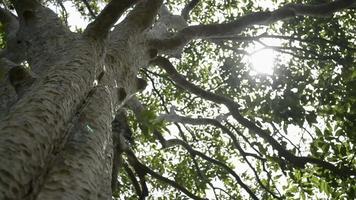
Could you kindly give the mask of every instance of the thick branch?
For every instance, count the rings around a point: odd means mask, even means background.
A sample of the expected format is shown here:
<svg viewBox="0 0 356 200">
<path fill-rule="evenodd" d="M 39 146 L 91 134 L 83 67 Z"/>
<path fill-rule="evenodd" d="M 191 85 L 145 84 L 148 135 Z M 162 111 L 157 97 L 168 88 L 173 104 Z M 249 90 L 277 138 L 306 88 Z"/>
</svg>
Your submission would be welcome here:
<svg viewBox="0 0 356 200">
<path fill-rule="evenodd" d="M 162 4 L 163 0 L 143 0 L 137 4 L 132 11 L 131 11 L 123 22 L 124 23 L 129 23 L 131 27 L 135 29 L 139 32 L 144 30 L 151 26 L 158 12 L 158 11 Z"/>
<path fill-rule="evenodd" d="M 356 170 L 344 168 L 340 169 L 332 164 L 315 158 L 305 157 L 298 157 L 293 154 L 287 150 L 266 131 L 257 126 L 257 125 L 241 115 L 239 111 L 239 105 L 230 99 L 202 89 L 188 81 L 181 75 L 178 73 L 168 59 L 162 57 L 158 57 L 151 62 L 157 65 L 166 70 L 170 78 L 179 86 L 190 92 L 191 92 L 203 98 L 216 103 L 223 104 L 228 108 L 232 116 L 242 125 L 258 135 L 271 145 L 274 149 L 278 151 L 279 155 L 289 161 L 290 164 L 294 167 L 301 168 L 305 167 L 305 164 L 308 163 L 315 164 L 322 168 L 327 169 L 333 172 L 337 175 L 343 177 L 345 176 L 356 175 Z"/>
<path fill-rule="evenodd" d="M 274 11 L 256 12 L 249 14 L 245 15 L 234 21 L 222 24 L 216 24 L 200 25 L 190 26 L 180 31 L 174 36 L 170 38 L 159 40 L 161 39 L 156 39 L 151 41 L 151 45 L 158 49 L 163 50 L 175 49 L 176 48 L 186 44 L 188 42 L 193 39 L 200 38 L 207 38 L 211 37 L 231 35 L 240 33 L 247 28 L 256 25 L 267 25 L 275 22 L 293 17 L 300 16 L 322 17 L 326 17 L 335 12 L 349 7 L 356 1 L 354 0 L 338 0 L 333 2 L 316 5 L 288 4 Z"/>
<path fill-rule="evenodd" d="M 89 24 L 84 32 L 84 34 L 86 34 L 91 37 L 101 38 L 105 38 L 108 34 L 111 28 L 114 24 L 124 12 L 125 11 L 135 3 L 139 0 L 113 0 L 105 6 L 105 7 L 92 23 Z"/>
</svg>

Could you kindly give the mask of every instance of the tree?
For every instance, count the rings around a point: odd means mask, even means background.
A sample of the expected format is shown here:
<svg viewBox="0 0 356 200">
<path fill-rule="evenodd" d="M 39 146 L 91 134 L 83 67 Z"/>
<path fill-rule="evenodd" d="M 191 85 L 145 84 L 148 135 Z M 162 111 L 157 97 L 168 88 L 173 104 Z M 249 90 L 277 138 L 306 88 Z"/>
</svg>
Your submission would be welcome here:
<svg viewBox="0 0 356 200">
<path fill-rule="evenodd" d="M 101 5 L 106 1 L 71 1 L 78 10 L 91 21 L 84 30 L 70 31 L 67 20 L 66 1 L 3 0 L 0 12 L 2 43 L 0 77 L 1 104 L 0 111 L 0 199 L 109 199 L 113 196 L 119 198 L 143 199 L 148 196 L 155 199 L 206 199 L 309 199 L 320 195 L 335 199 L 352 199 L 356 197 L 355 136 L 356 103 L 355 82 L 355 0 L 288 2 L 270 1 L 277 7 L 270 11 L 258 6 L 257 1 L 204 1 L 120 0 L 112 0 L 99 12 Z M 246 60 L 251 53 L 251 46 L 257 43 L 265 49 L 272 49 L 278 54 L 273 75 L 252 74 Z M 49 5 L 61 7 L 61 12 L 57 13 L 49 9 Z M 267 39 L 279 40 L 278 45 L 267 44 Z"/>
</svg>

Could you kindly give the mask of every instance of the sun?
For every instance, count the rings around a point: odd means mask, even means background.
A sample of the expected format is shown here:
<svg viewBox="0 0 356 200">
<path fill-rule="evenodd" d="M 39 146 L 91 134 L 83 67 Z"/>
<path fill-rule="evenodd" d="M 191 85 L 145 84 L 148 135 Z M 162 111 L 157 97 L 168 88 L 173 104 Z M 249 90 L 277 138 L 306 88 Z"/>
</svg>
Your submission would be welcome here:
<svg viewBox="0 0 356 200">
<path fill-rule="evenodd" d="M 274 64 L 275 54 L 273 50 L 271 49 L 262 49 L 252 54 L 249 59 L 253 71 L 257 73 L 262 74 L 272 75 L 273 73 Z"/>
</svg>

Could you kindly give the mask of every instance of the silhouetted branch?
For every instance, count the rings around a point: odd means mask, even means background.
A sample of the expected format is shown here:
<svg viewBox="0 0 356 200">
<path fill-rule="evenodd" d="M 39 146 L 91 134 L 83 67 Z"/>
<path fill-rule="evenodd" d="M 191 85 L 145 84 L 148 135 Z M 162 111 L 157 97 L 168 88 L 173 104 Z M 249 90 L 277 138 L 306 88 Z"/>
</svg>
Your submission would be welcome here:
<svg viewBox="0 0 356 200">
<path fill-rule="evenodd" d="M 63 13 L 64 21 L 64 22 L 68 27 L 68 13 L 64 5 L 62 0 L 58 0 L 56 1 L 59 6 L 60 6 Z"/>
<path fill-rule="evenodd" d="M 300 157 L 296 156 L 289 151 L 285 149 L 282 145 L 271 136 L 268 131 L 262 129 L 248 119 L 242 116 L 239 111 L 239 105 L 232 100 L 226 97 L 218 95 L 214 93 L 206 91 L 188 81 L 181 75 L 176 71 L 174 67 L 169 60 L 163 57 L 158 57 L 151 63 L 157 65 L 166 70 L 167 73 L 171 79 L 177 83 L 181 87 L 188 91 L 193 93 L 203 98 L 216 103 L 223 104 L 228 108 L 232 116 L 242 125 L 258 135 L 271 145 L 274 149 L 278 151 L 280 157 L 284 157 L 293 167 L 300 168 L 304 168 L 307 163 L 318 165 L 318 166 L 331 171 L 335 174 L 342 177 L 356 175 L 356 170 L 342 167 L 342 169 L 330 163 L 316 158 L 308 157 Z"/>
<path fill-rule="evenodd" d="M 96 17 L 96 15 L 92 9 L 88 1 L 86 0 L 82 0 L 82 1 L 86 7 L 89 13 L 94 20 Z"/>
<path fill-rule="evenodd" d="M 206 118 L 193 118 L 181 116 L 174 114 L 169 114 L 167 115 L 161 115 L 160 118 L 169 121 L 173 121 L 187 124 L 200 125 L 212 125 L 218 128 L 219 128 L 230 137 L 233 142 L 234 146 L 243 157 L 253 171 L 258 182 L 265 190 L 277 199 L 281 198 L 277 196 L 264 185 L 260 180 L 258 176 L 258 174 L 251 164 L 247 158 L 247 156 L 250 156 L 255 158 L 265 163 L 266 159 L 252 153 L 248 153 L 244 151 L 236 137 L 230 130 L 221 124 L 221 123 L 214 119 Z"/>
<path fill-rule="evenodd" d="M 111 184 L 112 188 L 112 192 L 115 192 L 116 189 L 118 184 L 117 179 L 118 173 L 123 164 L 122 157 L 122 153 L 128 149 L 129 147 L 133 143 L 132 132 L 128 123 L 127 117 L 126 116 L 126 112 L 122 109 L 120 109 L 116 114 L 114 119 L 111 124 L 112 128 L 113 150 L 113 155 L 112 176 Z"/>
<path fill-rule="evenodd" d="M 139 182 L 138 182 L 134 173 L 131 168 L 130 168 L 126 162 L 124 162 L 124 169 L 132 183 L 138 196 L 142 196 L 142 192 Z"/>
<path fill-rule="evenodd" d="M 245 15 L 231 22 L 220 24 L 197 25 L 193 26 L 189 26 L 176 33 L 175 35 L 169 38 L 161 39 L 155 39 L 150 42 L 152 46 L 160 50 L 168 50 L 177 48 L 184 45 L 192 39 L 202 38 L 206 38 L 238 34 L 247 28 L 256 25 L 268 25 L 275 22 L 293 17 L 300 16 L 326 17 L 335 12 L 350 7 L 355 1 L 353 0 L 337 0 L 333 2 L 316 5 L 288 4 L 280 8 L 273 11 L 256 12 Z"/>
<path fill-rule="evenodd" d="M 161 95 L 157 88 L 156 89 L 155 83 L 153 79 L 147 72 L 143 71 L 143 72 L 150 81 L 151 82 L 153 91 L 154 91 L 160 100 L 161 102 L 162 107 L 164 108 L 166 112 L 168 112 L 168 108 L 167 108 L 165 100 L 163 95 Z"/>
<path fill-rule="evenodd" d="M 193 194 L 185 188 L 177 183 L 177 182 L 171 180 L 155 172 L 151 169 L 140 162 L 132 151 L 127 151 L 126 154 L 127 154 L 130 165 L 137 169 L 134 170 L 137 172 L 138 172 L 151 175 L 152 177 L 169 185 L 173 187 L 187 195 L 189 197 L 196 200 L 207 200 L 203 198 L 201 198 Z"/>
<path fill-rule="evenodd" d="M 185 148 L 193 155 L 197 155 L 208 161 L 221 167 L 224 169 L 234 177 L 239 185 L 245 189 L 250 195 L 254 195 L 254 193 L 249 189 L 247 185 L 245 185 L 237 174 L 231 169 L 226 165 L 220 161 L 211 158 L 202 153 L 192 149 L 192 147 L 185 142 L 178 139 L 174 140 L 168 140 L 168 141 L 163 137 L 161 133 L 156 130 L 153 130 L 154 135 L 157 137 L 163 147 L 166 148 L 170 147 L 177 144 L 181 145 Z M 144 110 L 144 107 L 139 102 L 137 99 L 133 98 L 134 101 L 130 101 L 129 107 L 134 111 L 136 116 L 139 116 L 142 111 Z M 221 128 L 223 126 L 213 119 L 201 119 L 203 120 L 198 119 L 197 118 L 195 122 L 192 122 L 196 119 L 190 120 L 192 119 L 187 119 L 191 124 L 195 124 L 199 125 L 203 124 L 205 125 L 210 122 L 209 121 L 218 126 Z M 245 153 L 239 145 L 236 139 L 230 131 L 225 127 L 224 131 L 228 131 L 230 136 L 233 137 L 234 143 L 239 149 L 240 153 L 246 156 L 252 156 L 256 158 L 256 154 Z M 264 187 L 266 191 L 270 193 L 276 197 L 275 195 L 266 188 Z M 265 160 L 264 159 L 258 156 L 258 160 L 259 159 Z M 259 181 L 258 177 L 257 178 Z"/>
<path fill-rule="evenodd" d="M 147 127 L 141 127 L 146 125 L 143 124 L 145 124 L 141 116 L 142 116 L 142 114 L 146 109 L 136 97 L 132 97 L 126 104 L 134 113 L 138 122 L 139 122 L 141 130 L 146 129 L 147 131 Z M 159 141 L 162 145 L 163 146 L 165 146 L 165 140 L 160 132 L 155 129 L 154 131 L 153 129 L 153 133 L 155 136 Z"/>
<path fill-rule="evenodd" d="M 191 0 L 191 2 L 190 0 L 188 4 L 186 4 L 186 5 L 183 9 L 181 13 L 181 16 L 186 20 L 188 20 L 190 11 L 194 9 L 194 8 L 199 2 L 199 0 Z"/>
<path fill-rule="evenodd" d="M 207 161 L 216 165 L 222 168 L 232 175 L 235 179 L 238 184 L 248 192 L 252 199 L 258 199 L 254 193 L 241 179 L 233 170 L 224 163 L 220 161 L 209 157 L 205 155 L 205 154 L 195 150 L 188 144 L 185 142 L 179 139 L 171 139 L 166 141 L 167 147 L 167 148 L 171 147 L 175 145 L 180 145 L 183 147 L 192 154 L 200 157 Z"/>
</svg>

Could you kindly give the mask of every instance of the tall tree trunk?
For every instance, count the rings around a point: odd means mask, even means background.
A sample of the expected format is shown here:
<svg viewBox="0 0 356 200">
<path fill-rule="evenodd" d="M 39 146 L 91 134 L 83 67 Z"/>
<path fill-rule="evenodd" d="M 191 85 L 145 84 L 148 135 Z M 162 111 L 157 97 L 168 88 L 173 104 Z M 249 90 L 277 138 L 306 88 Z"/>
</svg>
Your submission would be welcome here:
<svg viewBox="0 0 356 200">
<path fill-rule="evenodd" d="M 36 72 L 37 78 L 31 86 L 12 107 L 8 115 L 4 117 L 0 124 L 0 199 L 111 199 L 111 173 L 113 154 L 111 123 L 115 112 L 119 107 L 120 103 L 136 91 L 137 86 L 136 75 L 138 68 L 148 64 L 150 56 L 145 43 L 143 31 L 148 27 L 151 21 L 145 18 L 139 24 L 137 20 L 145 15 L 135 16 L 135 12 L 131 15 L 112 32 L 109 40 L 104 37 L 99 37 L 91 32 L 80 34 L 71 33 L 59 23 L 58 18 L 49 10 L 29 0 L 24 1 L 13 1 L 19 16 L 20 26 L 17 38 L 26 44 L 27 60 L 31 67 L 32 71 Z M 136 10 L 143 9 L 146 4 L 142 3 Z M 147 12 L 153 16 L 156 14 Z"/>
</svg>

